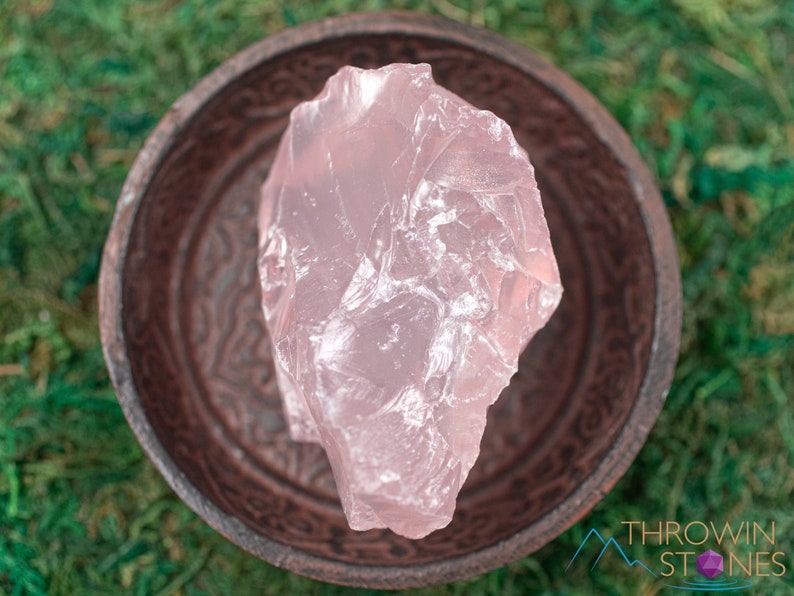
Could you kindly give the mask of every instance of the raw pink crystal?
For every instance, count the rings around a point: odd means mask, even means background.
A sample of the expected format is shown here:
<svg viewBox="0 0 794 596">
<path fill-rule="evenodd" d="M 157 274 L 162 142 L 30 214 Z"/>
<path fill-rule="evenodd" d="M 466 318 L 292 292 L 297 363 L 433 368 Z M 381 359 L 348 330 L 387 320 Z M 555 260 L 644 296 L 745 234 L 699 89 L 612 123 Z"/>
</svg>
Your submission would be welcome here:
<svg viewBox="0 0 794 596">
<path fill-rule="evenodd" d="M 518 356 L 535 332 L 547 322 L 561 298 L 562 288 L 532 167 L 507 124 L 490 112 L 479 110 L 433 81 L 429 65 L 394 64 L 372 71 L 345 66 L 329 80 L 317 99 L 296 106 L 261 194 L 259 267 L 265 316 L 272 341 L 277 377 L 292 438 L 320 442 L 328 454 L 349 526 L 357 530 L 386 527 L 408 538 L 419 538 L 450 523 L 458 493 L 478 455 L 488 409 L 516 371 Z"/>
</svg>

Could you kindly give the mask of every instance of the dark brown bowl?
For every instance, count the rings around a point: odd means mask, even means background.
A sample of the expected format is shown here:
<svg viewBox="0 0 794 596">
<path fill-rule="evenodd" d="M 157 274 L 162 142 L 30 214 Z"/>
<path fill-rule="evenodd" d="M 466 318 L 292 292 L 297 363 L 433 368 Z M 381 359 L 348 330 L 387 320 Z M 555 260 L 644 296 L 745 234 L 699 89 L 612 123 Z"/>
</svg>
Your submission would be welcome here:
<svg viewBox="0 0 794 596">
<path fill-rule="evenodd" d="M 142 149 L 123 188 L 105 250 L 101 273 L 100 319 L 105 356 L 123 409 L 142 447 L 178 495 L 213 527 L 243 548 L 278 566 L 325 581 L 378 588 L 417 586 L 463 579 L 503 565 L 542 547 L 587 513 L 627 469 L 644 442 L 664 402 L 677 355 L 680 329 L 680 281 L 671 228 L 654 182 L 622 129 L 588 92 L 555 67 L 494 34 L 446 20 L 408 13 L 370 13 L 342 17 L 298 27 L 259 42 L 223 64 L 173 105 Z M 412 541 L 386 531 L 353 532 L 347 527 L 324 452 L 317 445 L 292 443 L 287 434 L 261 312 L 256 264 L 258 187 L 264 179 L 294 104 L 317 95 L 327 78 L 343 65 L 374 67 L 393 62 L 429 62 L 437 81 L 479 107 L 491 110 L 509 122 L 535 166 L 566 294 L 557 313 L 521 357 L 519 371 L 491 411 L 479 459 L 461 493 L 453 523 L 422 540 Z"/>
</svg>

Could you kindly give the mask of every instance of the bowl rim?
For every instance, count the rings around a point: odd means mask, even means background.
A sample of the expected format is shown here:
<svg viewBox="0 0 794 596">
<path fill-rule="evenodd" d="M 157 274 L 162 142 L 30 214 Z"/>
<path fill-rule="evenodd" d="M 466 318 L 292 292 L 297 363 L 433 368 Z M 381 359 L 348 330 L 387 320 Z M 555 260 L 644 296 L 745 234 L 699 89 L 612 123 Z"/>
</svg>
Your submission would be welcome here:
<svg viewBox="0 0 794 596">
<path fill-rule="evenodd" d="M 590 92 L 557 67 L 497 33 L 436 16 L 404 11 L 382 11 L 348 14 L 296 26 L 256 42 L 217 67 L 172 105 L 141 148 L 122 188 L 104 250 L 99 279 L 99 324 L 104 357 L 123 412 L 139 443 L 167 483 L 187 505 L 217 531 L 247 551 L 275 565 L 318 580 L 355 586 L 392 589 L 430 585 L 464 579 L 502 566 L 541 548 L 585 516 L 626 471 L 642 447 L 665 401 L 677 360 L 681 327 L 681 285 L 677 254 L 671 224 L 653 178 L 625 131 Z M 648 364 L 636 401 L 614 444 L 593 472 L 564 500 L 543 517 L 506 540 L 465 555 L 426 564 L 401 566 L 359 566 L 318 557 L 262 536 L 206 499 L 180 470 L 156 436 L 146 416 L 133 381 L 122 320 L 123 270 L 128 243 L 140 202 L 160 164 L 180 132 L 204 104 L 242 74 L 275 57 L 313 43 L 362 34 L 375 35 L 400 34 L 438 39 L 473 48 L 530 75 L 563 98 L 625 169 L 648 236 L 656 282 L 654 329 Z"/>
</svg>

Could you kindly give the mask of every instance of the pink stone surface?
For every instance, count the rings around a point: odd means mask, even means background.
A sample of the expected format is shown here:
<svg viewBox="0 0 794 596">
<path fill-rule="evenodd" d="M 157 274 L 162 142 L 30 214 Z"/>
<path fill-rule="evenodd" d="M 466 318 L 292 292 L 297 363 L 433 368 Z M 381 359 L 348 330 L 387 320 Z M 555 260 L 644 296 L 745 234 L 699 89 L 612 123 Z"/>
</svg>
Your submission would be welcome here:
<svg viewBox="0 0 794 596">
<path fill-rule="evenodd" d="M 330 79 L 318 97 L 295 107 L 261 194 L 259 264 L 265 317 L 272 341 L 277 378 L 292 439 L 321 442 L 328 455 L 346 516 L 353 530 L 388 527 L 407 538 L 419 538 L 450 523 L 458 493 L 478 455 L 488 409 L 516 371 L 519 352 L 552 315 L 563 293 L 532 166 L 507 124 L 488 111 L 480 111 L 433 81 L 429 65 L 393 64 L 373 71 L 344 67 Z"/>
</svg>

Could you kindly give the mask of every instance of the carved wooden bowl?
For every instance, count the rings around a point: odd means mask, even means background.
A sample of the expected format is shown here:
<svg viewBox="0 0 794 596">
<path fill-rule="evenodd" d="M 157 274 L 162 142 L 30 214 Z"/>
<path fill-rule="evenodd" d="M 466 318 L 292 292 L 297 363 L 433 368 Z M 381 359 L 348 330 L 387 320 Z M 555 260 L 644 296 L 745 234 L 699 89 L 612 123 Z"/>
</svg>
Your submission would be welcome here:
<svg viewBox="0 0 794 596">
<path fill-rule="evenodd" d="M 624 131 L 589 93 L 553 66 L 492 33 L 437 18 L 405 13 L 372 13 L 343 17 L 299 27 L 261 41 L 229 60 L 173 105 L 140 152 L 121 194 L 102 262 L 100 318 L 105 355 L 123 410 L 146 453 L 180 497 L 220 533 L 261 558 L 298 573 L 330 582 L 381 588 L 417 586 L 466 578 L 503 565 L 542 547 L 587 513 L 629 467 L 662 407 L 677 356 L 680 328 L 680 281 L 671 229 L 657 189 Z M 408 540 L 386 530 L 359 532 L 348 529 L 322 448 L 289 440 L 261 312 L 256 264 L 258 187 L 264 180 L 292 106 L 317 94 L 329 76 L 344 64 L 373 68 L 393 62 L 429 62 L 437 81 L 479 107 L 491 110 L 509 123 L 534 163 L 565 289 L 560 309 L 521 357 L 519 371 L 490 412 L 482 452 L 461 493 L 453 523 L 419 541 Z"/>
</svg>

